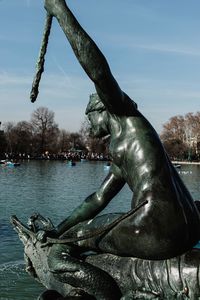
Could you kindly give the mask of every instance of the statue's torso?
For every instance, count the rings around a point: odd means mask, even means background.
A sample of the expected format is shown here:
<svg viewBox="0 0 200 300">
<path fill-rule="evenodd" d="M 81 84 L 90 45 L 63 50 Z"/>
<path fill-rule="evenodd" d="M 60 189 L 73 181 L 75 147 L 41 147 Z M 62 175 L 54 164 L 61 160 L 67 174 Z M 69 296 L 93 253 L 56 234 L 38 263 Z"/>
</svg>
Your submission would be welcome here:
<svg viewBox="0 0 200 300">
<path fill-rule="evenodd" d="M 119 169 L 122 177 L 127 183 L 134 194 L 133 202 L 132 205 L 134 206 L 145 200 L 145 196 L 152 204 L 152 208 L 158 206 L 155 203 L 159 202 L 159 207 L 163 205 L 165 207 L 166 215 L 176 216 L 177 214 L 181 213 L 183 218 L 191 213 L 195 209 L 192 197 L 191 196 L 169 159 L 157 134 L 153 128 L 145 118 L 141 115 L 126 118 L 126 126 L 116 138 L 111 136 L 110 151 L 113 162 Z"/>
</svg>

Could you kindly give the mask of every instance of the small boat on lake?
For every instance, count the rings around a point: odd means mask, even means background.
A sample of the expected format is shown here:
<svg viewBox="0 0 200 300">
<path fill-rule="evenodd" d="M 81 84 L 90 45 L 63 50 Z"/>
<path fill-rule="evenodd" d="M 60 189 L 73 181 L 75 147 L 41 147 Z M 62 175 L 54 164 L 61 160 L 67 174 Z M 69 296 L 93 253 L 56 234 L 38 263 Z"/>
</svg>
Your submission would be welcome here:
<svg viewBox="0 0 200 300">
<path fill-rule="evenodd" d="M 16 162 L 9 161 L 3 160 L 2 161 L 1 159 L 0 164 L 4 166 L 15 167 L 20 166 L 20 163 Z"/>
<path fill-rule="evenodd" d="M 107 170 L 109 170 L 111 166 L 111 162 L 108 161 L 106 164 L 105 166 L 104 164 L 104 169 Z"/>
</svg>

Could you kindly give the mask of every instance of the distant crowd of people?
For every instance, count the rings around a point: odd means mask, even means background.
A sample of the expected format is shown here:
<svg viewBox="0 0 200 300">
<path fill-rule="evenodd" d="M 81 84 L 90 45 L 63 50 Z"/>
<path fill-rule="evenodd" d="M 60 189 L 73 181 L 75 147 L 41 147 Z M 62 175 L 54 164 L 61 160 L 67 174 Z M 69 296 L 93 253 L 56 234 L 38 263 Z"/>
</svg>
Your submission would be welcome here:
<svg viewBox="0 0 200 300">
<path fill-rule="evenodd" d="M 85 153 L 79 150 L 77 150 L 72 151 L 68 151 L 56 154 L 49 153 L 48 151 L 42 154 L 38 154 L 32 155 L 25 153 L 4 153 L 0 154 L 0 159 L 3 160 L 15 160 L 13 161 L 22 160 L 32 159 L 39 160 L 61 160 L 78 161 L 82 160 L 103 161 L 108 161 L 110 160 L 109 155 L 106 155 L 102 153 L 90 152 Z"/>
</svg>

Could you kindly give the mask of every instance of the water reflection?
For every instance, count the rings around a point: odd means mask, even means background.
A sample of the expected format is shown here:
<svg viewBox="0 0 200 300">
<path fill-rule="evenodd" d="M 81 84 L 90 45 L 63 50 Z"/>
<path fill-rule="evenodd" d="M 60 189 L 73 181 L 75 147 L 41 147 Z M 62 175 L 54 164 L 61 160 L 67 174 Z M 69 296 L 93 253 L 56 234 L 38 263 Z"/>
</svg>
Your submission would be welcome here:
<svg viewBox="0 0 200 300">
<path fill-rule="evenodd" d="M 31 299 L 36 299 L 36 297 L 45 289 L 40 284 L 36 282 L 25 272 L 24 268 L 24 264 L 23 260 L 17 260 L 19 261 L 14 261 L 2 264 L 0 264 L 0 288 L 1 294 L 0 299 L 3 300 L 9 300 L 20 299 L 24 300 Z"/>
</svg>

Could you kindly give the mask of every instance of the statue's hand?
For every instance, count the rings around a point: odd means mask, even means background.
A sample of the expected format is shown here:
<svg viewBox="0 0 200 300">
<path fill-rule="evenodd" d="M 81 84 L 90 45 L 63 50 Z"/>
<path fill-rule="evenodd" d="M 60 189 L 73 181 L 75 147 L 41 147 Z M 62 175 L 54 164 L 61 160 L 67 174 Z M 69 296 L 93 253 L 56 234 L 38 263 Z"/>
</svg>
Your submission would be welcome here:
<svg viewBox="0 0 200 300">
<path fill-rule="evenodd" d="M 56 15 L 58 11 L 62 11 L 62 10 L 65 5 L 66 8 L 66 4 L 65 0 L 45 0 L 44 5 L 45 8 L 48 13 L 53 16 L 57 16 Z"/>
<path fill-rule="evenodd" d="M 46 243 L 47 241 L 47 239 L 48 237 L 53 238 L 58 238 L 58 232 L 54 229 L 52 230 L 40 230 L 36 233 L 36 237 L 37 241 L 40 241 L 42 243 Z"/>
<path fill-rule="evenodd" d="M 35 213 L 30 217 L 28 221 L 28 225 L 35 233 L 41 230 L 46 231 L 55 231 L 55 227 L 52 222 L 49 218 L 46 218 L 39 214 L 40 213 Z"/>
</svg>

